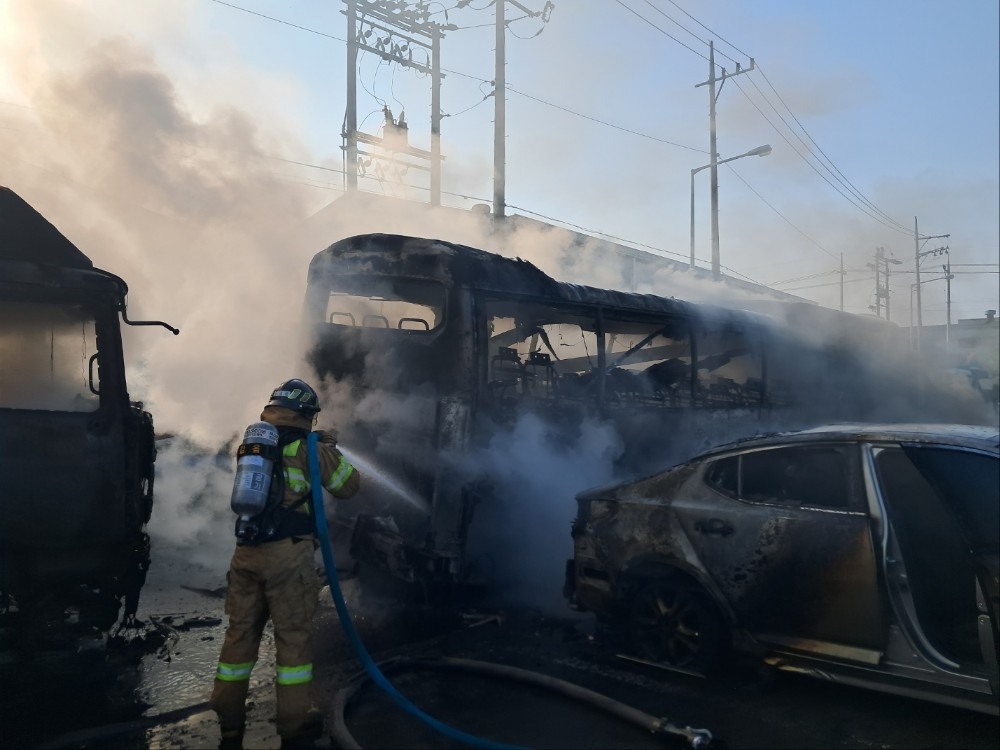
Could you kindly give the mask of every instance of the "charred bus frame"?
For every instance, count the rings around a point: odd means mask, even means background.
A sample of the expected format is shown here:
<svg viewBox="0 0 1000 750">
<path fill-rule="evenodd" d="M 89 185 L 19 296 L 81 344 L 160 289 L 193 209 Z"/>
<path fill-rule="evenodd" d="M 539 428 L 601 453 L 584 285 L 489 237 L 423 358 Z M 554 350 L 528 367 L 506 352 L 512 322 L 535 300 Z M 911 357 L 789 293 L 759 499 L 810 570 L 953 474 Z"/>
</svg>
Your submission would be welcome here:
<svg viewBox="0 0 1000 750">
<path fill-rule="evenodd" d="M 492 496 L 491 482 L 456 466 L 456 458 L 480 446 L 530 412 L 570 437 L 586 418 L 612 422 L 622 438 L 623 452 L 616 463 L 623 473 L 653 469 L 682 450 L 705 447 L 706 442 L 778 427 L 797 427 L 812 421 L 806 410 L 795 409 L 793 421 L 782 422 L 790 404 L 806 401 L 832 415 L 843 402 L 836 391 L 855 385 L 863 366 L 847 344 L 813 348 L 766 315 L 645 294 L 627 293 L 556 281 L 530 263 L 449 242 L 397 235 L 371 234 L 340 240 L 316 255 L 309 266 L 304 316 L 312 331 L 308 360 L 327 385 L 341 395 L 345 444 L 395 467 L 428 505 L 429 513 L 362 514 L 351 520 L 353 556 L 406 580 L 461 581 L 467 577 L 463 556 L 474 508 Z"/>
</svg>

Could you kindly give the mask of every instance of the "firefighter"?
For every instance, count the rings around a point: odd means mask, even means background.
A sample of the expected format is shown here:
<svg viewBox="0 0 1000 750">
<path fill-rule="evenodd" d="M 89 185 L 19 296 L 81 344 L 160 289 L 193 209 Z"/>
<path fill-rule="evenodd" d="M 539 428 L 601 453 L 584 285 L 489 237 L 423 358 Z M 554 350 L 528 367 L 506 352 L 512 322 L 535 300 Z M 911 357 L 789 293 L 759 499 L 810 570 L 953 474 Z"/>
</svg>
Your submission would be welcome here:
<svg viewBox="0 0 1000 750">
<path fill-rule="evenodd" d="M 229 622 L 221 652 L 210 704 L 220 718 L 221 748 L 241 748 L 246 718 L 246 701 L 251 671 L 257 659 L 262 632 L 269 617 L 273 624 L 276 658 L 276 727 L 283 748 L 312 747 L 319 730 L 318 714 L 311 711 L 312 652 L 311 648 L 312 620 L 318 603 L 319 581 L 314 564 L 314 551 L 317 546 L 309 500 L 311 491 L 306 439 L 320 409 L 315 390 L 303 381 L 293 378 L 275 389 L 260 418 L 276 428 L 283 472 L 275 477 L 284 484 L 282 497 L 275 504 L 278 521 L 261 524 L 262 532 L 249 538 L 238 530 L 237 543 L 227 577 L 228 586 L 225 607 Z M 336 498 L 349 498 L 359 490 L 360 474 L 336 448 L 336 434 L 319 430 L 318 455 L 323 486 Z"/>
</svg>

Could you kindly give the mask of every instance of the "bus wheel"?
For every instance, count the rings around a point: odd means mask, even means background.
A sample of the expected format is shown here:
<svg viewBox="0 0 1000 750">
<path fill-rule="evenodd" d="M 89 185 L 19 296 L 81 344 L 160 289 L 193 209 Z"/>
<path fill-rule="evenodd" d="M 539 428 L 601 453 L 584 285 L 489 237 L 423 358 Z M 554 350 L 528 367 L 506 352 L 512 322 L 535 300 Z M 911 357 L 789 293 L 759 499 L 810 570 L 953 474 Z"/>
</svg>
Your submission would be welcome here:
<svg viewBox="0 0 1000 750">
<path fill-rule="evenodd" d="M 727 627 L 718 609 L 707 595 L 687 582 L 668 578 L 652 582 L 640 589 L 632 599 L 629 626 L 631 640 L 643 657 L 672 666 L 706 672 L 716 667 L 728 648 Z"/>
</svg>

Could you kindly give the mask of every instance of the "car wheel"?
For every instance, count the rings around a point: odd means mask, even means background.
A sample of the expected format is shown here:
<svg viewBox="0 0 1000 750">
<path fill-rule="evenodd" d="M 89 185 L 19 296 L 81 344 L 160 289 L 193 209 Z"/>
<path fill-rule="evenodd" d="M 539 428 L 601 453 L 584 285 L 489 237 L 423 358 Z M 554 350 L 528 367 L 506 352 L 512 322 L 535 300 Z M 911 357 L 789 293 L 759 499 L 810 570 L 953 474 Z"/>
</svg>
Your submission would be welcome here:
<svg viewBox="0 0 1000 750">
<path fill-rule="evenodd" d="M 706 594 L 686 582 L 667 579 L 653 582 L 640 589 L 633 598 L 631 606 L 630 631 L 632 642 L 643 657 L 672 666 L 706 671 L 716 666 L 728 647 L 727 628 L 716 606 Z"/>
</svg>

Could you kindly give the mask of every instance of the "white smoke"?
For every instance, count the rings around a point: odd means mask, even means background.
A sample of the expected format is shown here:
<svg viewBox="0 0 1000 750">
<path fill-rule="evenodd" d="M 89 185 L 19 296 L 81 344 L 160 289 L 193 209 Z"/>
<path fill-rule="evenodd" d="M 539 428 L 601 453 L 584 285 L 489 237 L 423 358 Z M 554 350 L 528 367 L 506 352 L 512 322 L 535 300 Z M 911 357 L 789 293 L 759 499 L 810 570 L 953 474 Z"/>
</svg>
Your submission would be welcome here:
<svg viewBox="0 0 1000 750">
<path fill-rule="evenodd" d="M 154 416 L 157 432 L 175 437 L 158 441 L 156 500 L 150 529 L 156 545 L 202 558 L 221 572 L 232 543 L 229 501 L 233 439 L 258 415 L 273 386 L 290 377 L 313 377 L 302 361 L 300 310 L 308 261 L 313 254 L 344 236 L 369 231 L 398 232 L 442 238 L 529 260 L 557 279 L 632 291 L 634 282 L 626 263 L 609 258 L 598 243 L 567 243 L 567 233 L 524 223 L 501 233 L 479 214 L 448 211 L 406 201 L 354 202 L 331 218 L 315 212 L 332 196 L 274 174 L 275 157 L 325 164 L 299 144 L 294 87 L 226 58 L 224 70 L 201 71 L 187 56 L 185 29 L 198 3 L 116 4 L 112 12 L 98 4 L 53 0 L 10 0 L 0 8 L 0 154 L 4 156 L 0 181 L 20 194 L 103 268 L 122 276 L 130 286 L 129 314 L 132 319 L 162 319 L 181 329 L 179 337 L 150 327 L 124 329 L 130 391 Z M 541 423 L 528 418 L 494 440 L 479 470 L 501 484 L 512 504 L 502 509 L 514 526 L 538 533 L 508 565 L 540 590 L 549 591 L 560 572 L 537 556 L 542 547 L 568 552 L 573 493 L 609 479 L 619 442 L 605 425 L 588 424 L 571 444 L 555 442 Z M 701 300 L 734 301 L 733 289 L 666 269 L 633 290 Z M 426 402 L 414 399 L 365 401 L 364 412 L 381 425 L 403 425 L 428 418 Z M 351 392 L 326 384 L 320 426 L 341 426 L 356 407 Z M 482 157 L 451 151 L 448 171 L 463 181 L 471 170 L 493 173 Z M 378 447 L 392 457 L 406 450 L 386 429 Z M 168 60 L 156 58 L 147 40 L 170 40 Z M 572 153 L 572 143 L 559 132 L 560 148 Z M 252 87 L 254 96 L 230 96 Z"/>
<path fill-rule="evenodd" d="M 530 412 L 518 420 L 509 431 L 498 431 L 484 450 L 475 452 L 463 459 L 464 469 L 471 480 L 486 480 L 492 484 L 491 502 L 480 504 L 476 509 L 468 547 L 470 563 L 501 586 L 500 594 L 551 612 L 565 612 L 565 603 L 561 597 L 565 560 L 572 556 L 570 525 L 576 514 L 575 494 L 585 489 L 610 482 L 614 477 L 614 463 L 623 450 L 621 439 L 611 425 L 587 420 L 582 423 L 572 439 Z"/>
</svg>

